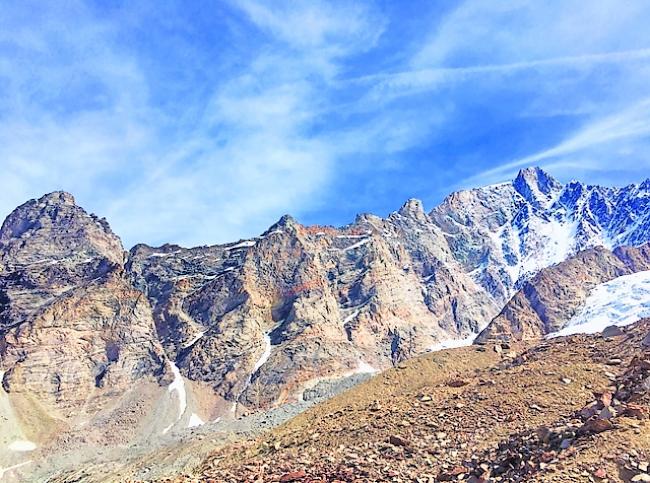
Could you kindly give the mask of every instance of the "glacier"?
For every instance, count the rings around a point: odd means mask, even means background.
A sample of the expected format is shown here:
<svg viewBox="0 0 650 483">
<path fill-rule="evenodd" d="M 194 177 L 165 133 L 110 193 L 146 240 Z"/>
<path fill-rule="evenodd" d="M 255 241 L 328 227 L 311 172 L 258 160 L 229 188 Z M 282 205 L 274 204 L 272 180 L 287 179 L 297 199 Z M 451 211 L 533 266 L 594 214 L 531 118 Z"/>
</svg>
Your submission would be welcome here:
<svg viewBox="0 0 650 483">
<path fill-rule="evenodd" d="M 650 317 L 650 271 L 644 271 L 622 276 L 608 282 L 596 286 L 590 293 L 585 304 L 578 314 L 571 318 L 563 329 L 552 334 L 552 336 L 564 336 L 579 333 L 597 333 L 612 325 L 621 326 L 629 325 L 645 317 Z"/>
</svg>

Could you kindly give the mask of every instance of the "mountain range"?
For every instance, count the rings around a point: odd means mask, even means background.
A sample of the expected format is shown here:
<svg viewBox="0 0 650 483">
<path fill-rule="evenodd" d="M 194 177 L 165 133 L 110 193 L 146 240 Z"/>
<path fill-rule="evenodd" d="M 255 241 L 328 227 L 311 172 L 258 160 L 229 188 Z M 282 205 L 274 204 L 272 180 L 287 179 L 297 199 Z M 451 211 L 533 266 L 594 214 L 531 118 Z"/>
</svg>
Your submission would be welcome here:
<svg viewBox="0 0 650 483">
<path fill-rule="evenodd" d="M 258 237 L 221 245 L 186 248 L 169 244 L 155 248 L 141 243 L 127 252 L 105 219 L 86 213 L 67 192 L 54 192 L 19 206 L 7 217 L 0 230 L 0 407 L 9 423 L 0 428 L 0 446 L 17 441 L 32 442 L 40 451 L 89 445 L 140 444 L 216 420 L 226 420 L 310 398 L 309 394 L 335 392 L 340 381 L 361 379 L 425 352 L 467 343 L 540 337 L 570 326 L 594 288 L 619 277 L 650 270 L 650 179 L 621 188 L 594 186 L 574 181 L 564 185 L 539 168 L 523 169 L 512 182 L 455 192 L 427 214 L 419 200 L 412 199 L 385 218 L 363 213 L 346 227 L 304 226 L 287 214 Z"/>
</svg>

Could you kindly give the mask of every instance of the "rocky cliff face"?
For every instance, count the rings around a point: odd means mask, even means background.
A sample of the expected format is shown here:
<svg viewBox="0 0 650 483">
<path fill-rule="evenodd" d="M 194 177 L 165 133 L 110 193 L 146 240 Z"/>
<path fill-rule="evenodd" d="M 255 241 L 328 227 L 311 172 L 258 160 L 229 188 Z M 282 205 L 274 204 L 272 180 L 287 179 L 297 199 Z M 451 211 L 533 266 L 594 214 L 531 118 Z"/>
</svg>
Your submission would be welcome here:
<svg viewBox="0 0 650 483">
<path fill-rule="evenodd" d="M 117 394 L 144 377 L 166 384 L 172 381 L 167 360 L 175 363 L 190 386 L 208 390 L 236 411 L 263 408 L 301 397 L 304 390 L 320 382 L 388 367 L 446 340 L 463 338 L 479 332 L 496 316 L 519 288 L 526 290 L 505 311 L 490 329 L 494 333 L 544 331 L 557 325 L 570 307 L 570 299 L 583 296 L 574 289 L 552 284 L 554 275 L 541 274 L 535 282 L 527 282 L 541 269 L 562 261 L 580 249 L 598 245 L 640 244 L 649 240 L 649 182 L 620 189 L 596 187 L 573 183 L 564 186 L 539 169 L 523 170 L 513 182 L 455 193 L 427 215 L 419 200 L 411 200 L 386 218 L 365 214 L 344 228 L 304 226 L 287 215 L 259 237 L 230 244 L 190 248 L 168 245 L 156 248 L 138 244 L 127 255 L 106 222 L 86 213 L 68 193 L 53 193 L 19 207 L 7 218 L 0 232 L 0 351 L 6 371 L 2 383 L 9 393 L 30 393 L 64 411 L 89 399 L 101 406 L 104 395 Z M 572 264 L 567 276 L 584 277 L 585 285 L 647 264 L 645 253 L 629 250 L 606 255 L 597 250 Z M 545 307 L 545 290 L 550 294 L 563 289 L 566 308 Z M 513 326 L 522 313 L 532 321 L 519 328 Z M 581 264 L 594 267 L 586 274 Z"/>
<path fill-rule="evenodd" d="M 386 220 L 368 215 L 360 216 L 354 224 L 339 230 L 331 227 L 305 227 L 286 216 L 259 238 L 224 246 L 185 250 L 177 247 L 150 248 L 141 245 L 132 250 L 128 266 L 134 284 L 150 296 L 163 342 L 187 378 L 208 382 L 227 399 L 248 406 L 264 406 L 299 396 L 300 390 L 318 381 L 383 368 L 427 349 L 441 339 L 459 337 L 476 330 L 496 312 L 496 306 L 468 276 L 464 275 L 444 246 L 444 239 L 417 202 L 412 201 Z"/>
<path fill-rule="evenodd" d="M 302 390 L 317 381 L 385 367 L 428 349 L 441 340 L 463 338 L 482 329 L 525 282 L 540 269 L 557 262 L 588 246 L 647 240 L 648 184 L 620 189 L 601 188 L 572 183 L 565 187 L 540 169 L 522 170 L 513 182 L 455 193 L 427 215 L 418 200 L 409 200 L 402 208 L 385 219 L 361 214 L 354 223 L 343 228 L 303 226 L 286 216 L 260 237 L 223 246 L 188 249 L 169 246 L 158 248 L 138 246 L 130 254 L 128 268 L 134 285 L 146 293 L 152 301 L 158 331 L 168 352 L 188 379 L 205 382 L 226 399 L 245 406 L 265 406 L 299 396 Z"/>
<path fill-rule="evenodd" d="M 32 200 L 19 207 L 7 217 L 0 230 L 0 329 L 18 325 L 37 312 L 40 308 L 68 290 L 103 276 L 123 263 L 124 252 L 119 238 L 112 233 L 106 221 L 88 214 L 75 204 L 73 197 L 67 193 L 55 192 L 36 200 Z"/>
<path fill-rule="evenodd" d="M 530 280 L 525 282 L 522 288 L 505 306 L 499 315 L 481 332 L 476 342 L 483 343 L 492 340 L 511 340 L 534 339 L 562 329 L 584 304 L 590 291 L 596 286 L 625 275 L 650 269 L 650 245 L 646 244 L 640 247 L 621 247 L 611 251 L 602 247 L 598 247 L 581 252 L 561 263 L 542 270 Z"/>
<path fill-rule="evenodd" d="M 132 287 L 124 275 L 124 252 L 119 238 L 113 234 L 105 221 L 87 213 L 76 205 L 71 194 L 56 192 L 26 203 L 15 210 L 6 220 L 0 230 L 0 353 L 3 373 L 2 384 L 5 391 L 12 395 L 26 395 L 63 418 L 77 413 L 82 406 L 99 409 L 143 377 L 161 378 L 165 372 L 165 356 L 156 334 L 149 302 L 143 294 Z"/>
</svg>

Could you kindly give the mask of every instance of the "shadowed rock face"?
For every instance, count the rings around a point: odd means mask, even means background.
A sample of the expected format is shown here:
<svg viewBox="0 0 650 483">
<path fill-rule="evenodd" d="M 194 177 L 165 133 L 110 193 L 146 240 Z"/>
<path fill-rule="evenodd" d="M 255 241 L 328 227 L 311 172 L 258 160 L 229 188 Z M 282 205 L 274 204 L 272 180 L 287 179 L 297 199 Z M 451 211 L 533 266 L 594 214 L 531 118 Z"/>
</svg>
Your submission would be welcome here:
<svg viewBox="0 0 650 483">
<path fill-rule="evenodd" d="M 511 340 L 534 339 L 559 330 L 572 318 L 583 305 L 590 291 L 597 285 L 614 279 L 621 276 L 650 269 L 650 245 L 646 244 L 640 247 L 619 247 L 612 252 L 602 247 L 598 247 L 581 252 L 559 264 L 542 270 L 522 287 L 520 291 L 507 303 L 499 315 L 482 332 L 475 342 L 482 343 L 492 340 L 502 339 Z"/>
<path fill-rule="evenodd" d="M 24 393 L 57 407 L 63 415 L 73 415 L 78 408 L 92 402 L 91 406 L 101 408 L 112 397 L 131 388 L 132 384 L 147 376 L 160 377 L 165 371 L 164 354 L 155 336 L 150 306 L 143 294 L 131 287 L 119 274 L 111 273 L 103 279 L 72 290 L 54 300 L 26 322 L 10 329 L 3 335 L 3 361 L 9 369 L 4 378 L 4 388 L 9 393 Z"/>
<path fill-rule="evenodd" d="M 165 357 L 156 335 L 150 306 L 146 297 L 132 286 L 124 276 L 124 253 L 120 240 L 113 234 L 105 221 L 86 213 L 68 193 L 56 192 L 26 203 L 15 210 L 5 221 L 0 232 L 0 352 L 5 373 L 2 382 L 4 389 L 11 394 L 25 394 L 50 407 L 56 407 L 64 417 L 92 401 L 91 407 L 99 409 L 112 398 L 129 389 L 134 382 L 148 376 L 159 378 L 165 373 Z"/>
</svg>

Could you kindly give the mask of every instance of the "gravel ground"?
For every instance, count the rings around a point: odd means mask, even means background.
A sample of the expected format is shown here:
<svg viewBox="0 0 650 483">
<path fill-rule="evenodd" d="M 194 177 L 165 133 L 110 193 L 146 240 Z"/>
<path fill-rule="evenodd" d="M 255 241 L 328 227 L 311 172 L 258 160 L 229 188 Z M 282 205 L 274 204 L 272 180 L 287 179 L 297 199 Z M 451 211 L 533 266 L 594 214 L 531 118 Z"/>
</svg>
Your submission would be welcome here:
<svg viewBox="0 0 650 483">
<path fill-rule="evenodd" d="M 236 419 L 207 423 L 201 426 L 185 430 L 175 431 L 156 439 L 150 437 L 126 447 L 102 447 L 88 446 L 54 455 L 40 466 L 40 470 L 30 475 L 30 481 L 66 482 L 96 482 L 133 480 L 146 481 L 168 478 L 193 470 L 213 451 L 220 446 L 254 438 L 265 431 L 272 429 L 310 408 L 371 378 L 371 374 L 359 374 L 340 380 L 326 380 L 305 391 L 304 400 Z"/>
<path fill-rule="evenodd" d="M 625 328 L 622 335 L 611 338 L 578 335 L 530 344 L 498 345 L 447 350 L 413 359 L 305 412 L 253 441 L 218 448 L 193 475 L 177 478 L 185 482 L 340 482 L 368 483 L 372 482 L 501 481 L 613 482 L 650 481 L 650 350 L 640 342 L 650 331 L 650 319 Z"/>
</svg>

